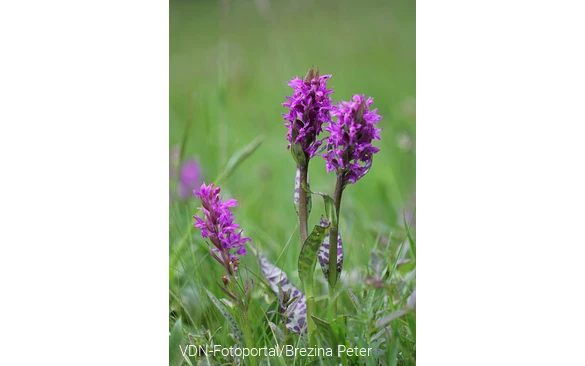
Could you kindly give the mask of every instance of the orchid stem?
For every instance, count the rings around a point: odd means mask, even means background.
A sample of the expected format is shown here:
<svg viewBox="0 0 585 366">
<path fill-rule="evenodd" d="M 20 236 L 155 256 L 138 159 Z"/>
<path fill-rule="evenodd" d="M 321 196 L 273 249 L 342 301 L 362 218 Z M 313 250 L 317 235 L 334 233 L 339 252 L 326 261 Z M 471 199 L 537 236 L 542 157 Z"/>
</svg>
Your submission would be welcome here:
<svg viewBox="0 0 585 366">
<path fill-rule="evenodd" d="M 298 214 L 299 220 L 299 228 L 300 244 L 302 249 L 305 242 L 308 237 L 308 221 L 307 198 L 307 193 L 304 189 L 309 185 L 307 184 L 308 178 L 308 161 L 306 165 L 297 165 L 300 172 L 300 178 L 299 201 L 299 210 Z"/>
<path fill-rule="evenodd" d="M 300 173 L 299 205 L 298 215 L 299 219 L 299 233 L 301 248 L 303 247 L 308 237 L 308 217 L 307 196 L 308 192 L 306 191 L 308 187 L 308 159 L 306 165 L 299 164 L 297 167 Z M 311 339 L 315 326 L 312 317 L 314 313 L 314 303 L 313 284 L 311 280 L 311 283 L 304 283 L 304 289 L 307 300 L 307 324 L 309 341 Z"/>
<path fill-rule="evenodd" d="M 247 306 L 240 300 L 238 303 L 238 308 L 244 334 L 246 347 L 250 349 L 254 348 L 253 338 L 249 324 L 247 310 Z M 257 365 L 256 358 L 252 356 L 249 356 L 250 365 L 255 366 Z"/>
<path fill-rule="evenodd" d="M 337 315 L 337 304 L 335 299 L 334 301 L 334 290 L 337 283 L 337 259 L 338 255 L 337 251 L 339 216 L 342 196 L 344 185 L 344 179 L 343 174 L 338 174 L 334 194 L 335 212 L 337 225 L 332 225 L 330 232 L 329 243 L 329 261 L 328 282 L 329 286 L 330 300 L 332 303 L 332 313 L 335 319 Z"/>
</svg>

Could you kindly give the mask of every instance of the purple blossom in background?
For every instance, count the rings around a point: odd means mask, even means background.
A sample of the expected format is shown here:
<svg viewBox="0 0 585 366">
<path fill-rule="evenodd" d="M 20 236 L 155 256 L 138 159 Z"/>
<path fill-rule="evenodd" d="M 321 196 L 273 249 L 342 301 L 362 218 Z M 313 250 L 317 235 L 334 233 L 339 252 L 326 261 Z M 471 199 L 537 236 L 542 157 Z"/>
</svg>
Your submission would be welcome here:
<svg viewBox="0 0 585 366">
<path fill-rule="evenodd" d="M 380 129 L 374 126 L 382 117 L 377 114 L 377 109 L 369 110 L 374 98 L 365 99 L 365 95 L 354 95 L 352 101 L 348 102 L 344 101 L 332 107 L 332 115 L 337 117 L 337 122 L 332 122 L 324 129 L 329 132 L 327 152 L 323 156 L 326 162 L 327 171 L 336 171 L 340 174 L 344 174 L 344 184 L 351 183 L 353 184 L 367 173 L 371 167 L 373 154 L 380 150 L 371 144 L 373 139 L 380 140 Z"/>
<path fill-rule="evenodd" d="M 330 112 L 331 108 L 332 100 L 329 96 L 334 91 L 327 89 L 326 84 L 331 75 L 327 75 L 319 76 L 319 70 L 315 73 L 312 67 L 303 81 L 297 77 L 293 78 L 287 85 L 295 89 L 292 97 L 287 96 L 288 102 L 282 103 L 283 106 L 290 108 L 289 112 L 282 115 L 286 121 L 284 125 L 288 128 L 287 139 L 289 142 L 288 149 L 293 144 L 300 144 L 303 152 L 310 158 L 312 158 L 323 141 L 317 140 L 317 135 L 323 131 L 322 124 L 331 122 Z"/>
<path fill-rule="evenodd" d="M 194 159 L 185 160 L 181 166 L 179 166 L 180 161 L 181 149 L 179 145 L 177 145 L 172 148 L 170 157 L 169 178 L 171 181 L 177 176 L 176 191 L 176 196 L 173 192 L 176 187 L 172 187 L 170 194 L 170 198 L 178 198 L 182 200 L 188 199 L 191 195 L 194 189 L 198 188 L 201 184 L 201 170 L 198 161 Z"/>
<path fill-rule="evenodd" d="M 195 160 L 186 160 L 180 170 L 178 183 L 177 187 L 178 195 L 180 199 L 186 199 L 190 197 L 193 190 L 197 188 L 201 183 L 201 173 L 199 163 Z"/>
<path fill-rule="evenodd" d="M 212 243 L 215 247 L 211 249 L 212 256 L 223 265 L 231 275 L 236 269 L 240 259 L 237 255 L 246 255 L 246 250 L 243 244 L 251 239 L 247 238 L 242 238 L 242 230 L 236 231 L 240 226 L 234 222 L 234 216 L 230 208 L 238 205 L 236 199 L 230 199 L 224 202 L 219 195 L 221 189 L 211 184 L 207 187 L 204 183 L 198 191 L 193 191 L 196 197 L 200 198 L 203 207 L 204 217 L 194 216 L 196 222 L 193 227 L 201 229 L 201 234 L 203 238 L 209 238 Z M 235 254 L 230 253 L 232 249 L 236 249 Z"/>
</svg>

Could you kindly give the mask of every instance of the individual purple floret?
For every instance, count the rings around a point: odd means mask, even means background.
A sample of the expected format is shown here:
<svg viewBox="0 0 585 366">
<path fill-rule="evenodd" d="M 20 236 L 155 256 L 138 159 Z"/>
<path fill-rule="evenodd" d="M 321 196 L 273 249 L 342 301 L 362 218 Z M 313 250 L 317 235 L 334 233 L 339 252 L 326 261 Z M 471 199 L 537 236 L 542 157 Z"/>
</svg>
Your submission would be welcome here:
<svg viewBox="0 0 585 366">
<path fill-rule="evenodd" d="M 211 249 L 211 255 L 219 262 L 223 265 L 230 274 L 237 270 L 240 258 L 236 255 L 246 256 L 246 249 L 243 244 L 251 239 L 242 237 L 242 230 L 236 231 L 240 226 L 234 222 L 234 216 L 230 208 L 238 205 L 236 199 L 230 199 L 224 202 L 219 195 L 221 189 L 211 184 L 207 187 L 204 183 L 198 191 L 193 191 L 196 197 L 201 198 L 202 208 L 204 214 L 204 218 L 199 217 L 199 214 L 194 216 L 196 222 L 193 227 L 201 229 L 201 234 L 203 238 L 209 238 L 212 243 L 215 247 Z M 232 249 L 236 249 L 234 254 L 230 253 Z"/>
<path fill-rule="evenodd" d="M 177 189 L 178 191 L 178 196 L 182 199 L 186 199 L 191 196 L 191 192 L 195 189 L 201 184 L 201 173 L 199 163 L 195 160 L 186 160 L 180 170 L 180 171 Z"/>
<path fill-rule="evenodd" d="M 337 122 L 332 122 L 324 128 L 330 133 L 326 154 L 322 155 L 326 162 L 327 171 L 335 171 L 339 174 L 343 174 L 344 184 L 356 182 L 368 172 L 372 164 L 372 155 L 380 150 L 371 144 L 373 139 L 380 140 L 380 129 L 374 126 L 382 117 L 377 114 L 377 109 L 369 110 L 374 98 L 365 99 L 365 95 L 354 95 L 352 101 L 348 102 L 344 101 L 332 107 L 332 115 L 337 117 Z"/>
<path fill-rule="evenodd" d="M 295 89 L 292 97 L 287 96 L 288 102 L 282 103 L 283 107 L 289 107 L 289 112 L 282 115 L 286 121 L 284 125 L 288 128 L 287 139 L 289 142 L 288 148 L 295 144 L 299 145 L 306 158 L 312 158 L 323 141 L 317 140 L 317 135 L 323 131 L 322 124 L 331 122 L 330 109 L 331 111 L 332 100 L 329 96 L 334 90 L 328 90 L 326 84 L 331 75 L 327 75 L 319 76 L 319 69 L 315 73 L 312 67 L 304 79 L 294 78 L 287 84 Z"/>
</svg>

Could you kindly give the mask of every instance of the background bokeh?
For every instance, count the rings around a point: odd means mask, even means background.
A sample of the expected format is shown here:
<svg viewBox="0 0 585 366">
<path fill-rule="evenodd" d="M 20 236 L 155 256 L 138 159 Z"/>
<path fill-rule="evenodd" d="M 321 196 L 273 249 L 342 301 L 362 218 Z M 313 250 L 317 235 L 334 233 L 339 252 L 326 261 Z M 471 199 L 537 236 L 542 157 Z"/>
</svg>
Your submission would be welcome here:
<svg viewBox="0 0 585 366">
<path fill-rule="evenodd" d="M 286 132 L 281 114 L 286 110 L 280 105 L 293 90 L 286 83 L 296 76 L 303 77 L 311 66 L 319 67 L 322 74 L 332 74 L 327 86 L 334 89 L 333 101 L 349 100 L 356 93 L 374 97 L 374 106 L 383 118 L 377 125 L 383 129 L 382 140 L 373 142 L 381 151 L 375 155 L 372 168 L 366 176 L 345 190 L 342 204 L 340 228 L 346 253 L 343 277 L 347 286 L 354 286 L 360 292 L 360 283 L 370 270 L 368 264 L 376 244 L 385 243 L 403 227 L 404 213 L 409 220 L 415 201 L 415 2 L 410 0 L 386 1 L 291 1 L 170 1 L 170 133 L 169 150 L 185 141 L 183 158 L 196 158 L 200 163 L 203 182 L 212 182 L 222 172 L 231 156 L 259 136 L 263 136 L 262 144 L 221 185 L 224 198 L 237 198 L 236 220 L 252 240 L 276 264 L 285 270 L 297 285 L 296 258 L 299 249 L 296 215 L 292 203 L 295 169 L 295 162 L 287 149 Z M 201 307 L 198 285 L 186 285 L 185 276 L 205 286 L 215 287 L 214 281 L 221 276 L 221 267 L 210 258 L 206 262 L 207 248 L 198 231 L 189 230 L 199 202 L 193 197 L 185 201 L 170 203 L 170 223 L 171 290 L 196 317 Z M 333 193 L 335 175 L 326 173 L 324 161 L 315 157 L 309 166 L 312 190 Z M 317 223 L 323 209 L 322 200 L 315 196 L 309 227 Z M 257 268 L 252 254 L 243 262 L 252 269 Z"/>
</svg>

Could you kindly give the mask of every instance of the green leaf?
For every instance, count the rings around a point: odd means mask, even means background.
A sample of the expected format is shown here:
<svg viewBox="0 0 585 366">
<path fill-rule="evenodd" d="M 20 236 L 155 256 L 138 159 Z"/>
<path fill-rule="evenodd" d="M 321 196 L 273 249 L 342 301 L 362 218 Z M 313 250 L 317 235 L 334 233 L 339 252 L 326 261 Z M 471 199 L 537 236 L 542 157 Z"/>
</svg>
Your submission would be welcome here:
<svg viewBox="0 0 585 366">
<path fill-rule="evenodd" d="M 324 202 L 327 220 L 327 221 L 331 223 L 331 227 L 338 227 L 337 216 L 334 201 L 332 197 L 325 193 L 319 192 L 314 192 L 307 188 L 307 193 L 314 194 L 322 196 Z"/>
<path fill-rule="evenodd" d="M 169 346 L 169 365 L 173 366 L 180 365 L 183 358 L 180 346 L 183 340 L 183 329 L 180 317 L 175 323 L 172 328 L 170 333 Z"/>
<path fill-rule="evenodd" d="M 334 201 L 332 197 L 325 193 L 319 192 L 312 192 L 309 188 L 306 192 L 322 196 L 324 202 L 327 219 L 321 218 L 320 223 L 321 226 L 325 226 L 330 224 L 330 228 L 338 228 L 338 223 L 336 210 Z M 328 279 L 329 267 L 329 251 L 330 239 L 327 235 L 319 249 L 317 254 L 319 261 L 321 267 L 326 279 Z M 340 232 L 338 229 L 337 248 L 337 281 L 340 278 L 343 266 L 344 255 L 343 254 L 343 246 Z"/>
<path fill-rule="evenodd" d="M 408 323 L 409 328 L 412 334 L 412 339 L 415 344 L 416 344 L 416 313 L 412 313 L 408 316 L 406 316 L 406 319 Z"/>
<path fill-rule="evenodd" d="M 362 313 L 369 314 L 373 313 L 374 309 L 374 300 L 380 298 L 383 292 L 383 290 L 378 288 L 379 289 L 375 289 L 368 291 L 364 299 L 362 309 Z"/>
<path fill-rule="evenodd" d="M 390 344 L 388 348 L 387 354 L 388 360 L 387 364 L 390 366 L 395 366 L 398 364 L 397 362 L 399 350 L 399 346 L 400 346 L 398 341 L 399 337 L 397 336 L 393 336 L 391 337 L 390 338 Z M 396 327 L 392 327 L 392 334 L 398 334 L 399 332 L 397 327 L 395 326 Z"/>
<path fill-rule="evenodd" d="M 298 164 L 306 165 L 307 163 L 305 152 L 303 150 L 301 145 L 299 144 L 292 144 L 291 147 L 291 153 L 294 159 L 297 163 Z"/>
<path fill-rule="evenodd" d="M 244 341 L 243 343 L 244 336 L 237 323 L 232 316 L 222 304 L 210 291 L 206 289 L 207 294 L 210 299 L 218 309 L 223 316 L 230 325 L 237 339 L 241 346 L 244 346 Z"/>
<path fill-rule="evenodd" d="M 186 148 L 190 130 L 192 124 L 190 119 L 189 118 L 186 122 L 184 131 L 180 146 L 179 157 L 178 166 L 180 167 L 183 163 L 185 155 Z"/>
<path fill-rule="evenodd" d="M 358 299 L 354 293 L 348 287 L 347 292 L 348 296 L 350 297 L 351 301 L 355 308 L 355 309 L 359 311 L 361 307 Z"/>
<path fill-rule="evenodd" d="M 299 165 L 306 166 L 307 164 L 307 157 L 300 143 L 291 143 L 291 147 L 290 150 L 292 155 L 294 159 L 297 163 Z M 295 127 L 294 129 L 293 127 L 291 137 L 292 137 L 292 141 L 295 141 L 298 135 L 298 131 Z"/>
<path fill-rule="evenodd" d="M 317 253 L 327 235 L 329 234 L 330 225 L 328 224 L 325 226 L 316 225 L 311 233 L 304 243 L 298 258 L 298 270 L 301 281 L 305 284 L 313 285 L 313 274 L 317 260 Z"/>
<path fill-rule="evenodd" d="M 257 149 L 264 140 L 264 136 L 259 136 L 256 138 L 246 146 L 233 154 L 228 161 L 225 168 L 215 181 L 216 186 L 220 184 L 224 180 L 231 176 L 237 167 Z"/>
<path fill-rule="evenodd" d="M 337 343 L 336 339 L 336 335 L 331 325 L 326 321 L 315 316 L 311 316 L 317 328 L 329 347 L 335 347 Z"/>
</svg>

